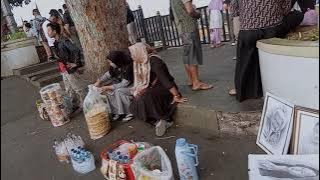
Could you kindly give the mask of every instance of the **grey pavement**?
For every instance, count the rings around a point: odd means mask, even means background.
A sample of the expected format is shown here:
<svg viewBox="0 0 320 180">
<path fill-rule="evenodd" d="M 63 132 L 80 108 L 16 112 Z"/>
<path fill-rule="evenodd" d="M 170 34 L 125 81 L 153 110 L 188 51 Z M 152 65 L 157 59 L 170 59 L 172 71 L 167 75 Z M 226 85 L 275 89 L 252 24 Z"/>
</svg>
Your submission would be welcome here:
<svg viewBox="0 0 320 180">
<path fill-rule="evenodd" d="M 198 168 L 201 180 L 247 180 L 247 156 L 251 153 L 263 153 L 255 144 L 255 136 L 214 136 L 209 132 L 202 130 L 183 127 L 178 125 L 169 130 L 166 136 L 176 136 L 172 138 L 162 140 L 156 139 L 152 127 L 140 121 L 136 120 L 126 124 L 120 122 L 112 124 L 112 131 L 104 137 L 98 140 L 94 141 L 89 138 L 85 120 L 82 114 L 73 119 L 69 124 L 59 128 L 55 128 L 48 122 L 41 120 L 38 115 L 35 105 L 35 101 L 40 98 L 39 94 L 37 89 L 25 81 L 15 77 L 1 80 L 1 179 L 6 180 L 94 180 L 104 179 L 99 170 L 101 165 L 99 154 L 103 148 L 115 141 L 123 139 L 125 140 L 146 141 L 162 147 L 166 150 L 168 155 L 171 160 L 177 180 L 177 171 L 174 153 L 175 140 L 180 137 L 185 137 L 192 143 L 199 145 L 200 153 L 200 164 Z M 52 147 L 53 139 L 65 136 L 67 132 L 70 132 L 81 135 L 84 140 L 97 159 L 97 170 L 85 175 L 80 175 L 74 172 L 71 165 L 59 163 L 56 158 Z M 210 77 L 203 76 L 206 81 L 214 82 L 218 77 L 224 78 L 218 75 Z M 174 52 L 174 50 L 169 50 L 167 56 Z M 232 60 L 221 60 L 233 64 Z M 177 79 L 181 83 L 184 79 Z M 226 75 L 226 81 L 230 75 Z M 229 65 L 223 68 L 228 69 Z"/>
<path fill-rule="evenodd" d="M 234 88 L 234 74 L 236 61 L 231 59 L 235 56 L 236 52 L 235 46 L 231 46 L 228 42 L 223 47 L 212 49 L 207 45 L 203 45 L 203 53 L 204 63 L 199 69 L 200 75 L 200 79 L 215 86 L 212 90 L 197 92 L 192 91 L 190 87 L 187 86 L 187 77 L 185 73 L 181 55 L 182 55 L 182 48 L 171 48 L 159 53 L 167 64 L 179 87 L 184 96 L 188 97 L 189 104 L 202 107 L 220 111 L 229 112 L 254 111 L 261 111 L 263 106 L 263 99 L 253 100 L 249 100 L 239 103 L 235 98 L 228 95 L 229 89 Z"/>
</svg>

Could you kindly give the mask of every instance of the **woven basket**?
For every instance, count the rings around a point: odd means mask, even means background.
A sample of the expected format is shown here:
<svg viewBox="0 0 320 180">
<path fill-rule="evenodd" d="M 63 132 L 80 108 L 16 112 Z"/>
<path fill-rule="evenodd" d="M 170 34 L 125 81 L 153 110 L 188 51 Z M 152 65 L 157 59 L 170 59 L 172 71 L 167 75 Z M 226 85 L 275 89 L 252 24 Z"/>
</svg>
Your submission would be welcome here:
<svg viewBox="0 0 320 180">
<path fill-rule="evenodd" d="M 95 140 L 100 138 L 104 136 L 110 132 L 111 128 L 111 124 L 109 119 L 108 114 L 103 108 L 93 108 L 93 110 L 92 110 L 85 115 L 88 128 L 91 139 Z"/>
</svg>

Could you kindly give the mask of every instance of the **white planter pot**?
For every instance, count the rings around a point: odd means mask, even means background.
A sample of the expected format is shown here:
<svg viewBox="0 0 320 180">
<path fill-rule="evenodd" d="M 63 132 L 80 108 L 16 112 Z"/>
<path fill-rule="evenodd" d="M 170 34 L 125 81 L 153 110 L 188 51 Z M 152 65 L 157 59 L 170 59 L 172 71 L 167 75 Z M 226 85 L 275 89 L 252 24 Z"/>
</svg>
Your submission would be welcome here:
<svg viewBox="0 0 320 180">
<path fill-rule="evenodd" d="M 319 109 L 319 42 L 296 41 L 273 38 L 275 39 L 260 40 L 257 44 L 259 51 L 260 67 L 263 87 L 264 93 L 269 92 L 288 101 L 297 105 L 315 109 Z"/>
<path fill-rule="evenodd" d="M 40 63 L 39 58 L 35 47 L 36 43 L 36 39 L 34 38 L 22 38 L 24 39 L 20 39 L 3 43 L 1 43 L 1 77 L 3 77 L 13 75 L 13 69 L 17 69 L 28 66 L 33 64 Z"/>
</svg>

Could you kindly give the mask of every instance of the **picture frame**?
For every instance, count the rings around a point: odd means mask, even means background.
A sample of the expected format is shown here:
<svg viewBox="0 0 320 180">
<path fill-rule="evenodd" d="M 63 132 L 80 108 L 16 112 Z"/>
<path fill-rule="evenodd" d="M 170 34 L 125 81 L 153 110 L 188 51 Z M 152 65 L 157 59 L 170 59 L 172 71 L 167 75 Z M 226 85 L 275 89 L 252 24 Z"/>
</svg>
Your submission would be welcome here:
<svg viewBox="0 0 320 180">
<path fill-rule="evenodd" d="M 297 155 L 310 154 L 319 154 L 319 110 L 312 109 L 304 107 L 299 106 L 295 106 L 294 110 L 293 131 L 291 147 L 290 153 L 293 154 Z"/>
<path fill-rule="evenodd" d="M 268 154 L 273 155 L 280 155 L 287 154 L 289 149 L 290 142 L 292 134 L 293 121 L 294 109 L 294 105 L 268 92 L 266 92 L 265 100 L 258 133 L 256 144 Z"/>
<path fill-rule="evenodd" d="M 297 180 L 315 180 L 319 179 L 319 154 L 307 155 L 270 155 L 252 154 L 248 154 L 248 172 L 249 180 L 274 180 L 278 179 Z"/>
</svg>

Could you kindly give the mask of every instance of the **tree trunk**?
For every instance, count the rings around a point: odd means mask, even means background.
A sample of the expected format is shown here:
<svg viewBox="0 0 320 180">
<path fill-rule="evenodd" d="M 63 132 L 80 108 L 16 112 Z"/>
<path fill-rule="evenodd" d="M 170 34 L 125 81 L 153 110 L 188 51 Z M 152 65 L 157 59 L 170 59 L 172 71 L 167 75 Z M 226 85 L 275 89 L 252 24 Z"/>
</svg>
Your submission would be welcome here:
<svg viewBox="0 0 320 180">
<path fill-rule="evenodd" d="M 126 49 L 129 45 L 126 24 L 126 7 L 125 0 L 65 0 L 76 27 L 82 47 L 86 66 L 86 74 L 95 79 L 108 70 L 109 65 L 106 60 L 107 54 L 112 50 Z"/>
</svg>

